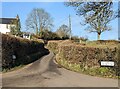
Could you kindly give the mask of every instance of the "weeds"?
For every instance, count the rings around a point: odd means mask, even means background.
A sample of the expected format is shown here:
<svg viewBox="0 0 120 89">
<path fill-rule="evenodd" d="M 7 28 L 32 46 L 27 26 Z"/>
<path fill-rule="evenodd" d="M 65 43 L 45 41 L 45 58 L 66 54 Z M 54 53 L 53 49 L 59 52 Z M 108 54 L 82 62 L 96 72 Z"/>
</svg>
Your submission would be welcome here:
<svg viewBox="0 0 120 89">
<path fill-rule="evenodd" d="M 85 68 L 82 64 L 72 63 L 71 63 L 68 61 L 64 59 L 62 60 L 57 60 L 58 64 L 62 65 L 64 67 L 67 69 L 69 69 L 69 70 L 81 73 L 87 74 L 92 76 L 96 76 L 108 78 L 120 78 L 120 76 L 117 76 L 116 72 L 115 71 L 114 72 L 112 68 L 104 67 L 96 67 L 88 68 L 90 67 Z"/>
</svg>

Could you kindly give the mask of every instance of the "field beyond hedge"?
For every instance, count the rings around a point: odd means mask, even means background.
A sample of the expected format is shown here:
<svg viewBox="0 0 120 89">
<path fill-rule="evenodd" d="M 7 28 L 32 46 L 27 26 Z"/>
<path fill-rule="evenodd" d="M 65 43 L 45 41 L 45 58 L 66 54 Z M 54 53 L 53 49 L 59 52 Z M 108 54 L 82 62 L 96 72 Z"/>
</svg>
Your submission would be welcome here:
<svg viewBox="0 0 120 89">
<path fill-rule="evenodd" d="M 37 41 L 29 40 L 21 38 L 8 35 L 2 34 L 2 68 L 5 69 L 11 68 L 17 66 L 27 64 L 32 62 L 36 60 L 44 55 L 48 54 L 49 53 L 48 49 L 44 48 L 44 44 Z"/>
<path fill-rule="evenodd" d="M 115 73 L 119 71 L 118 69 L 119 65 L 118 66 L 119 62 L 118 53 L 120 53 L 119 45 L 120 47 L 119 41 L 94 41 L 86 43 L 74 43 L 73 41 L 67 40 L 65 41 L 49 41 L 47 46 L 48 46 L 49 49 L 53 51 L 56 55 L 56 61 L 61 65 L 69 69 L 73 68 L 71 69 L 75 71 L 76 71 L 75 67 L 76 69 L 77 67 L 77 71 L 79 70 L 84 71 L 88 69 L 90 70 L 91 69 L 95 71 L 94 69 L 96 69 L 100 68 L 101 71 L 100 62 L 101 60 L 110 61 L 108 60 L 112 61 L 111 60 L 115 62 L 115 67 L 113 68 L 108 69 L 113 72 L 107 74 L 112 74 L 112 76 L 115 76 L 119 73 Z M 109 70 L 103 68 L 102 71 L 106 70 Z M 107 72 L 109 71 L 105 71 Z M 106 73 L 105 75 L 107 75 Z"/>
</svg>

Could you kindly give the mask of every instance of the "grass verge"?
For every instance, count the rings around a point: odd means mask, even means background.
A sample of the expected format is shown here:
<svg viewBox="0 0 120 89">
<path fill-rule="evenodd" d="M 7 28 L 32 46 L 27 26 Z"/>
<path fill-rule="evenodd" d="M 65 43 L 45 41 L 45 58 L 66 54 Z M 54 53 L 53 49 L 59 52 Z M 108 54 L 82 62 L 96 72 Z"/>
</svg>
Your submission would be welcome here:
<svg viewBox="0 0 120 89">
<path fill-rule="evenodd" d="M 117 75 L 117 70 L 111 69 L 113 68 L 105 67 L 98 67 L 100 68 L 97 67 L 89 68 L 82 65 L 83 64 L 70 63 L 64 59 L 62 60 L 55 60 L 58 64 L 59 65 L 60 65 L 65 68 L 72 71 L 85 74 L 93 76 L 95 76 L 107 78 L 111 78 L 118 79 L 119 78 L 120 80 L 120 76 Z"/>
<path fill-rule="evenodd" d="M 2 72 L 3 73 L 14 71 L 24 67 L 26 65 L 18 65 L 20 66 L 16 66 L 12 68 L 8 69 L 3 69 Z"/>
</svg>

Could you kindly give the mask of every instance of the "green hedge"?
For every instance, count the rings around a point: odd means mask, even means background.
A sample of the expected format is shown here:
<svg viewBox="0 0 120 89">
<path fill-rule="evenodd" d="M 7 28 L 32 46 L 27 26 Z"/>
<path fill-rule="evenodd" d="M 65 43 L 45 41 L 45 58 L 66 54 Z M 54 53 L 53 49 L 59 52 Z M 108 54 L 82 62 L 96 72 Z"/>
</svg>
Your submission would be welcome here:
<svg viewBox="0 0 120 89">
<path fill-rule="evenodd" d="M 29 56 L 39 52 L 39 56 L 37 57 L 40 57 L 44 55 L 49 53 L 49 51 L 48 50 L 44 48 L 44 44 L 42 43 L 40 43 L 36 41 L 31 41 L 26 39 L 15 37 L 8 35 L 2 34 L 2 68 L 10 68 L 16 66 L 16 65 L 27 64 L 33 61 L 37 60 L 37 58 L 33 58 L 32 56 L 32 59 L 30 58 L 31 56 Z M 12 59 L 14 58 L 11 56 L 15 55 L 16 57 L 16 59 Z"/>
</svg>

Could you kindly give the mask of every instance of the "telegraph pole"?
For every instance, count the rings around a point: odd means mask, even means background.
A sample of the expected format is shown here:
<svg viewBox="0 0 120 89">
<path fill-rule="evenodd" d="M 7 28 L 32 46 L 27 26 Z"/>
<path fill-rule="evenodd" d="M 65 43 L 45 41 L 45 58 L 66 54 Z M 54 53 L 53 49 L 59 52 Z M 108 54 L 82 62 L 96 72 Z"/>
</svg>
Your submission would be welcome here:
<svg viewBox="0 0 120 89">
<path fill-rule="evenodd" d="M 70 36 L 70 41 L 71 39 L 71 16 L 69 14 L 69 24 Z"/>
</svg>

